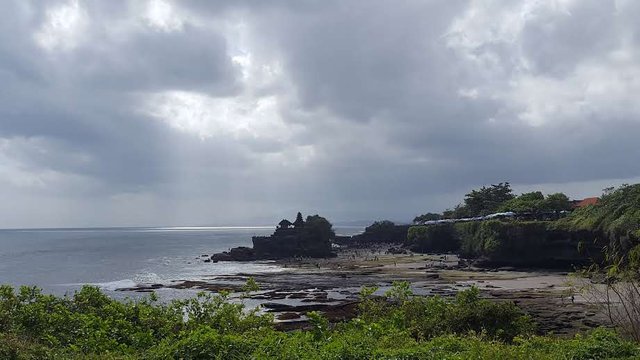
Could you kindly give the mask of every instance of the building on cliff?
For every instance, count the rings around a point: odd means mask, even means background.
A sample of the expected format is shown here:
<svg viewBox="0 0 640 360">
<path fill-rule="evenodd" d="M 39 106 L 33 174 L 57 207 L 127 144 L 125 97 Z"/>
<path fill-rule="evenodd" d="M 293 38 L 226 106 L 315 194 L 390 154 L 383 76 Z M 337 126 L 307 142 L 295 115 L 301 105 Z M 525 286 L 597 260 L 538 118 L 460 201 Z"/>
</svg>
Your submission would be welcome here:
<svg viewBox="0 0 640 360">
<path fill-rule="evenodd" d="M 580 200 L 576 200 L 572 201 L 572 207 L 575 209 L 591 205 L 595 205 L 599 202 L 599 198 L 597 197 L 591 197 Z"/>
</svg>

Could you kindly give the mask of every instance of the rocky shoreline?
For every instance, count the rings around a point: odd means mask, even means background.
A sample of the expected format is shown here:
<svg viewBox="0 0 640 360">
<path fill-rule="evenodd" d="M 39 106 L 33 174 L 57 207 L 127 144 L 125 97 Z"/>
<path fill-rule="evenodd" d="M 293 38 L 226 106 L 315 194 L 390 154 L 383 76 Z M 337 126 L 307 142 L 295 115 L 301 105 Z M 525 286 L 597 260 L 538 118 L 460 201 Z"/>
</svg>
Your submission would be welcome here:
<svg viewBox="0 0 640 360">
<path fill-rule="evenodd" d="M 261 290 L 235 298 L 252 306 L 261 306 L 264 311 L 275 314 L 278 329 L 287 330 L 303 328 L 309 326 L 305 314 L 310 311 L 320 311 L 332 322 L 350 319 L 356 315 L 359 291 L 364 286 L 378 286 L 380 295 L 396 281 L 409 281 L 416 295 L 454 296 L 458 291 L 474 286 L 479 288 L 483 297 L 503 301 L 512 301 L 537 321 L 539 334 L 553 334 L 568 336 L 597 326 L 606 325 L 606 318 L 597 310 L 597 306 L 586 302 L 567 281 L 567 273 L 554 271 L 526 271 L 509 268 L 486 269 L 474 267 L 456 255 L 394 254 L 388 250 L 393 247 L 377 244 L 370 248 L 343 249 L 333 258 L 290 258 L 274 261 L 283 270 L 277 273 L 235 274 L 217 276 L 198 281 L 176 280 L 166 284 L 142 284 L 136 287 L 117 289 L 121 291 L 149 292 L 164 288 L 171 289 L 188 289 L 215 292 L 224 290 L 240 293 L 246 280 L 252 277 L 258 284 Z"/>
</svg>

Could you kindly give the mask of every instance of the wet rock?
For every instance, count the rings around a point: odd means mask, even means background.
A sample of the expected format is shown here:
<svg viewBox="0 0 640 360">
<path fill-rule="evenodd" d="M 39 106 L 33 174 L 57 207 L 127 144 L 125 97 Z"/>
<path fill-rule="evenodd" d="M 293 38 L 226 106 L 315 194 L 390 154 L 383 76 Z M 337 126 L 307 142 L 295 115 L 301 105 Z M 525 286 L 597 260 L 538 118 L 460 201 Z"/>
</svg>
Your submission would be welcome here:
<svg viewBox="0 0 640 360">
<path fill-rule="evenodd" d="M 299 292 L 301 293 L 293 293 L 287 296 L 287 298 L 292 299 L 303 299 L 308 297 L 309 295 L 303 292 Z"/>
<path fill-rule="evenodd" d="M 254 250 L 248 247 L 237 247 L 233 248 L 229 251 L 213 254 L 208 260 L 216 262 L 221 261 L 251 261 L 256 260 L 256 256 Z M 206 259 L 205 262 L 209 262 Z"/>
<path fill-rule="evenodd" d="M 217 253 L 212 255 L 210 259 L 210 260 L 215 262 L 222 261 L 231 261 L 233 260 L 229 252 L 224 252 L 220 253 Z"/>
<path fill-rule="evenodd" d="M 286 312 L 279 314 L 277 317 L 278 320 L 290 320 L 297 319 L 301 318 L 301 315 L 299 313 L 291 312 Z"/>
<path fill-rule="evenodd" d="M 255 253 L 253 249 L 248 247 L 235 247 L 237 248 L 232 248 L 229 253 L 232 258 L 236 261 L 250 261 L 255 259 Z"/>
<path fill-rule="evenodd" d="M 391 247 L 385 252 L 388 254 L 408 254 L 408 251 L 405 249 L 398 247 Z"/>
</svg>

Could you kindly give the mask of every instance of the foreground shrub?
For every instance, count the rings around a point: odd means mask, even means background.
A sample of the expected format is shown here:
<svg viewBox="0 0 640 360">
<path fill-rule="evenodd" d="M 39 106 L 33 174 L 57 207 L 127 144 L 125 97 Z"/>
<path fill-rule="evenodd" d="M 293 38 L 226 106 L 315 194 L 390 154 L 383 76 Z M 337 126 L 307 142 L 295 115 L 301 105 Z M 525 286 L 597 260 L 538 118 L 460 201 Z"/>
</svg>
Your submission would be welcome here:
<svg viewBox="0 0 640 360">
<path fill-rule="evenodd" d="M 448 300 L 438 296 L 425 297 L 413 296 L 408 283 L 404 282 L 395 283 L 384 299 L 374 298 L 367 296 L 372 292 L 364 293 L 365 297 L 361 305 L 361 318 L 367 322 L 372 322 L 405 330 L 414 338 L 418 340 L 423 340 L 446 334 L 456 334 L 465 335 L 471 333 L 483 334 L 487 338 L 510 342 L 514 337 L 530 335 L 534 329 L 533 321 L 511 302 L 495 302 L 480 298 L 479 290 L 475 287 L 458 293 L 453 301 Z"/>
<path fill-rule="evenodd" d="M 569 340 L 530 336 L 532 327 L 531 320 L 512 304 L 492 302 L 480 298 L 477 288 L 462 292 L 454 299 L 448 300 L 438 297 L 425 298 L 413 296 L 408 283 L 398 283 L 383 297 L 372 297 L 373 288 L 364 288 L 361 310 L 357 319 L 331 326 L 320 313 L 308 313 L 313 329 L 286 333 L 273 330 L 273 317 L 245 309 L 243 305 L 229 302 L 227 294 L 213 295 L 202 294 L 192 299 L 164 304 L 157 303 L 153 297 L 137 302 L 112 300 L 93 287 L 86 287 L 71 297 L 60 298 L 43 294 L 36 288 L 21 288 L 17 293 L 10 287 L 0 287 L 0 359 L 293 359 L 567 359 L 625 359 L 640 356 L 638 346 L 623 340 L 611 331 L 601 330 Z"/>
</svg>

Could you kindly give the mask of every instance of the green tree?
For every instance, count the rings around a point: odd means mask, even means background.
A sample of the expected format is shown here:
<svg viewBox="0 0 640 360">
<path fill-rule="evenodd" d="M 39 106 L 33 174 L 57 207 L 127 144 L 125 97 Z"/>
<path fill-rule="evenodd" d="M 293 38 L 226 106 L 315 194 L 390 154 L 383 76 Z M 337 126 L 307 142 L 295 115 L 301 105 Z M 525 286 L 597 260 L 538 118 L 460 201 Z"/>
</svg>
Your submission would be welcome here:
<svg viewBox="0 0 640 360">
<path fill-rule="evenodd" d="M 466 206 L 462 205 L 463 204 L 459 204 L 453 209 L 448 209 L 443 212 L 443 218 L 446 219 L 456 219 L 468 217 L 472 216 Z"/>
<path fill-rule="evenodd" d="M 414 225 L 415 224 L 419 224 L 423 223 L 427 221 L 431 221 L 438 220 L 442 219 L 442 215 L 437 213 L 427 213 L 415 217 L 413 220 Z"/>
<path fill-rule="evenodd" d="M 301 212 L 298 212 L 296 218 L 295 222 L 293 223 L 295 227 L 299 227 L 304 226 L 304 221 Z"/>
<path fill-rule="evenodd" d="M 387 220 L 383 220 L 381 221 L 376 221 L 370 225 L 365 228 L 365 232 L 368 233 L 383 233 L 393 231 L 394 226 L 395 228 L 395 223 L 391 221 Z"/>
<path fill-rule="evenodd" d="M 473 190 L 469 193 L 465 195 L 464 206 L 468 215 L 473 216 L 486 215 L 497 211 L 502 204 L 514 198 L 509 182 L 495 184 L 488 187 L 483 186 L 483 187 L 477 190 Z"/>
<path fill-rule="evenodd" d="M 556 211 L 571 210 L 572 206 L 570 199 L 563 193 L 555 193 L 547 196 L 542 205 L 542 209 L 549 211 Z"/>
<path fill-rule="evenodd" d="M 324 242 L 335 237 L 335 233 L 332 228 L 332 224 L 325 218 L 321 216 L 317 215 L 312 216 L 307 216 L 305 226 L 305 230 L 308 235 L 317 237 L 319 241 L 320 240 Z"/>
<path fill-rule="evenodd" d="M 501 211 L 511 211 L 519 213 L 534 213 L 554 211 L 571 210 L 571 203 L 568 197 L 562 193 L 556 193 L 545 196 L 539 191 L 534 192 L 524 193 L 502 204 L 499 209 Z"/>
<path fill-rule="evenodd" d="M 512 199 L 507 201 L 500 206 L 499 211 L 511 211 L 519 213 L 530 212 L 537 212 L 540 210 L 545 199 L 544 195 L 539 190 L 534 192 L 524 193 Z"/>
</svg>

